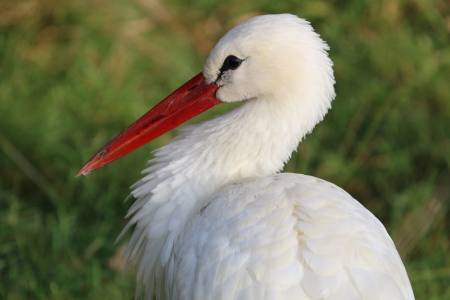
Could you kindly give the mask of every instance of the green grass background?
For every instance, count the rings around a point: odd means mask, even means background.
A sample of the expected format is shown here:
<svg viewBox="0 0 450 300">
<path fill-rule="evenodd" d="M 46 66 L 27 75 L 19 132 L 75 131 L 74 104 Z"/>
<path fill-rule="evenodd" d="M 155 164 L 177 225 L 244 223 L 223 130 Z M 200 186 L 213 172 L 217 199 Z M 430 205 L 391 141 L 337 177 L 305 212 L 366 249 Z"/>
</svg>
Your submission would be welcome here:
<svg viewBox="0 0 450 300">
<path fill-rule="evenodd" d="M 406 265 L 417 299 L 450 299 L 449 181 L 450 149 L 450 6 L 447 0 L 360 0 L 336 1 L 252 0 L 248 1 L 114 0 L 0 0 L 0 299 L 132 299 L 134 292 L 133 274 L 122 275 L 113 262 L 121 243 L 114 245 L 114 241 L 126 222 L 123 218 L 131 202 L 123 202 L 129 192 L 128 187 L 138 179 L 151 150 L 163 145 L 176 135 L 176 131 L 169 132 L 141 149 L 86 177 L 74 178 L 77 170 L 103 145 L 182 83 L 200 71 L 211 47 L 229 29 L 247 18 L 259 14 L 288 12 L 308 19 L 330 46 L 330 55 L 335 64 L 337 98 L 325 119 L 300 146 L 284 170 L 309 174 L 338 184 L 359 200 L 381 220 L 392 236 Z M 194 123 L 231 109 L 224 104 L 194 119 Z"/>
</svg>

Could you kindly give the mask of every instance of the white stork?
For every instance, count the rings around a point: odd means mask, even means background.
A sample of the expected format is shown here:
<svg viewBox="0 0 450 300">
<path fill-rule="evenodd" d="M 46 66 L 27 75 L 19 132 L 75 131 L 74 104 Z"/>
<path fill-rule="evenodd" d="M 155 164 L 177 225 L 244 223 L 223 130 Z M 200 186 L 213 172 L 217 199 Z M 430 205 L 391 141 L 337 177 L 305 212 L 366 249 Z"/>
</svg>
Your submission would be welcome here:
<svg viewBox="0 0 450 300">
<path fill-rule="evenodd" d="M 85 174 L 126 154 L 211 107 L 222 102 L 245 101 L 242 105 L 223 115 L 196 125 L 184 127 L 181 135 L 156 151 L 150 166 L 142 172 L 146 175 L 133 186 L 132 194 L 137 199 L 126 216 L 131 218 L 126 228 L 135 227 L 127 249 L 137 269 L 138 295 L 143 290 L 150 299 L 155 291 L 158 299 L 403 299 L 415 299 L 404 266 L 392 240 L 379 220 L 346 192 L 332 183 L 307 175 L 278 173 L 304 136 L 322 120 L 335 96 L 332 63 L 327 54 L 328 46 L 305 20 L 289 14 L 259 16 L 246 21 L 229 31 L 212 50 L 203 71 L 174 92 L 108 144 L 83 166 L 78 175 Z"/>
</svg>

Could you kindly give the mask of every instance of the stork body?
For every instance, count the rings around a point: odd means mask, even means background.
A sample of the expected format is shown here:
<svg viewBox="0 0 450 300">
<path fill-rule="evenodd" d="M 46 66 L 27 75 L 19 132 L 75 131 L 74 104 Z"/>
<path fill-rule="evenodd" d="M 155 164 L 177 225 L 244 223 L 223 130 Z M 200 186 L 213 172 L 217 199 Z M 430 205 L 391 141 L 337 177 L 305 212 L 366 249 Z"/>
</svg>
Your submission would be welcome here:
<svg viewBox="0 0 450 300">
<path fill-rule="evenodd" d="M 182 103 L 182 116 L 172 113 L 174 100 L 192 98 L 213 102 L 191 102 L 200 112 L 217 103 L 245 100 L 244 104 L 226 114 L 196 125 L 185 127 L 181 135 L 157 151 L 143 179 L 134 185 L 132 193 L 136 199 L 128 214 L 130 221 L 126 229 L 135 226 L 127 251 L 137 267 L 138 293 L 144 289 L 150 299 L 156 285 L 158 299 L 414 299 L 406 271 L 391 239 L 382 224 L 367 210 L 347 193 L 335 185 L 310 176 L 284 173 L 277 174 L 305 135 L 324 117 L 334 98 L 332 63 L 325 52 L 328 48 L 307 22 L 292 15 L 268 15 L 250 19 L 228 32 L 211 52 L 203 72 L 175 92 L 103 149 L 83 167 L 79 174 L 84 174 L 114 159 L 128 151 L 123 148 L 135 143 L 150 131 L 160 133 L 166 119 L 185 119 L 186 112 L 193 108 Z"/>
</svg>

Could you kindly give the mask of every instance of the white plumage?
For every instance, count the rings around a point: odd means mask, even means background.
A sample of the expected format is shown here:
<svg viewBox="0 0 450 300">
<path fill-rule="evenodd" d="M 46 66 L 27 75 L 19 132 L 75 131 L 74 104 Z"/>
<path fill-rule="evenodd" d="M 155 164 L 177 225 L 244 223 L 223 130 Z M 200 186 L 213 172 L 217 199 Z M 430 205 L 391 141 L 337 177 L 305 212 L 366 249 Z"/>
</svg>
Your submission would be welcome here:
<svg viewBox="0 0 450 300">
<path fill-rule="evenodd" d="M 134 185 L 132 194 L 137 199 L 127 215 L 131 219 L 126 229 L 135 226 L 127 251 L 137 268 L 138 294 L 143 290 L 150 299 L 156 286 L 157 299 L 414 299 L 406 271 L 391 239 L 382 224 L 358 202 L 337 186 L 310 176 L 284 173 L 277 174 L 305 135 L 323 118 L 335 97 L 332 63 L 327 54 L 328 47 L 305 20 L 286 14 L 255 17 L 239 25 L 226 34 L 211 52 L 203 72 L 205 82 L 220 85 L 215 96 L 222 102 L 246 101 L 233 111 L 201 124 L 185 127 L 180 136 L 156 151 L 144 178 Z M 226 58 L 231 55 L 243 60 L 239 67 L 220 71 Z"/>
</svg>

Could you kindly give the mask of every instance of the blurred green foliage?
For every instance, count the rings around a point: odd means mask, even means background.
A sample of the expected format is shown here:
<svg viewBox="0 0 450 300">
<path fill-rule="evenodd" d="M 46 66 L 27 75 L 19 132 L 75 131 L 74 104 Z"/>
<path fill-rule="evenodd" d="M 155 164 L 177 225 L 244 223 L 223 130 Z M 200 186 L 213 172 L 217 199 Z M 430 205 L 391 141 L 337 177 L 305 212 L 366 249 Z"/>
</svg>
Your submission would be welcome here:
<svg viewBox="0 0 450 300">
<path fill-rule="evenodd" d="M 86 177 L 74 179 L 75 173 L 97 150 L 176 87 L 200 71 L 211 47 L 230 28 L 253 15 L 269 13 L 292 13 L 309 20 L 331 47 L 330 55 L 335 64 L 337 98 L 325 120 L 303 142 L 284 170 L 309 174 L 338 184 L 359 200 L 381 220 L 393 237 L 406 265 L 417 299 L 450 299 L 450 218 L 449 209 L 450 121 L 450 7 L 446 0 L 322 1 L 219 1 L 97 0 L 1 0 L 0 8 L 0 299 L 131 299 L 134 294 L 133 275 L 119 273 L 116 263 L 119 245 L 112 244 L 126 222 L 123 218 L 130 203 L 123 203 L 130 185 L 138 179 L 151 150 L 163 145 L 177 133 L 169 132 L 143 148 Z M 194 123 L 230 109 L 220 106 L 194 119 Z"/>
</svg>

